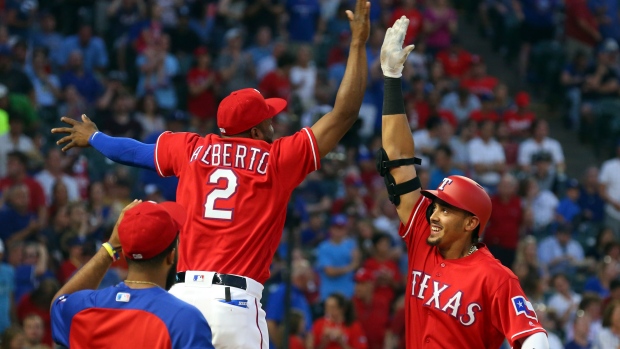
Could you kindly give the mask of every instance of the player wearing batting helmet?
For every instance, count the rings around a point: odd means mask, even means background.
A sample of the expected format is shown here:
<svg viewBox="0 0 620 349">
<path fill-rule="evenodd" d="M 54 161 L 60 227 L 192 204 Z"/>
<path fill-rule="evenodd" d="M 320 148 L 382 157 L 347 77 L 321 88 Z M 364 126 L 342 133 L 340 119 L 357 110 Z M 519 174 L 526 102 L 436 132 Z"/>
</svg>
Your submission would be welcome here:
<svg viewBox="0 0 620 349">
<path fill-rule="evenodd" d="M 173 202 L 161 203 L 134 201 L 123 210 L 109 240 L 90 261 L 85 264 L 54 296 L 51 307 L 52 331 L 54 340 L 65 347 L 76 348 L 149 348 L 176 349 L 213 348 L 210 328 L 203 314 L 195 307 L 182 301 L 165 291 L 166 279 L 175 259 L 178 234 L 186 218 L 186 212 L 181 206 Z M 100 290 L 96 290 L 112 263 L 119 257 L 122 252 L 128 263 L 128 279 L 117 285 Z"/>
<path fill-rule="evenodd" d="M 385 82 L 382 129 L 383 148 L 379 154 L 378 167 L 386 182 L 390 199 L 395 204 L 401 223 L 399 234 L 408 246 L 409 271 L 405 305 L 406 317 L 406 344 L 408 348 L 482 348 L 497 349 L 506 338 L 513 348 L 536 349 L 549 348 L 545 331 L 540 324 L 532 304 L 527 300 L 516 276 L 495 259 L 484 244 L 478 242 L 478 237 L 483 231 L 490 217 L 492 206 L 489 196 L 479 184 L 467 177 L 453 176 L 445 178 L 436 190 L 421 190 L 414 165 L 419 162 L 414 158 L 414 145 L 402 100 L 401 81 L 403 65 L 413 46 L 402 48 L 409 20 L 402 16 L 386 33 L 380 56 Z"/>
<path fill-rule="evenodd" d="M 216 348 L 268 348 L 269 339 L 264 310 L 259 306 L 264 283 L 269 278 L 269 266 L 281 238 L 288 201 L 295 187 L 301 183 L 307 174 L 319 168 L 321 158 L 333 149 L 358 118 L 367 80 L 366 42 L 370 31 L 369 13 L 371 4 L 364 0 L 357 0 L 355 11 L 347 11 L 352 35 L 346 70 L 338 91 L 334 108 L 313 125 L 289 136 L 273 140 L 272 118 L 284 109 L 288 102 L 277 98 L 265 99 L 256 89 L 246 89 L 233 92 L 220 103 L 216 119 L 222 135 L 164 132 L 154 144 L 144 144 L 130 139 L 110 137 L 98 131 L 94 124 L 84 115 L 81 122 L 66 118 L 60 119 L 73 127 L 53 129 L 52 133 L 70 133 L 57 144 L 68 143 L 63 149 L 92 146 L 114 161 L 153 170 L 162 176 L 178 176 L 177 201 L 188 210 L 187 221 L 180 235 L 177 282 L 169 292 L 199 308 L 206 317 L 213 332 L 213 342 Z"/>
</svg>

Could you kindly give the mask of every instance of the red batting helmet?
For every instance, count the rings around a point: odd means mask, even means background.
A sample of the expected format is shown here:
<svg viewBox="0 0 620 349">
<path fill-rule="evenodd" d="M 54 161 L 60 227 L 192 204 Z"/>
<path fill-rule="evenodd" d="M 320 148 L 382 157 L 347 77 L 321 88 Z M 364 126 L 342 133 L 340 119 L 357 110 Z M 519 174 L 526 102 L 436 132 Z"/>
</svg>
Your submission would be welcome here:
<svg viewBox="0 0 620 349">
<path fill-rule="evenodd" d="M 445 178 L 436 190 L 422 190 L 421 194 L 434 200 L 436 198 L 450 205 L 468 212 L 478 217 L 480 221 L 480 233 L 482 233 L 491 215 L 492 205 L 490 197 L 481 185 L 467 177 L 453 175 Z"/>
</svg>

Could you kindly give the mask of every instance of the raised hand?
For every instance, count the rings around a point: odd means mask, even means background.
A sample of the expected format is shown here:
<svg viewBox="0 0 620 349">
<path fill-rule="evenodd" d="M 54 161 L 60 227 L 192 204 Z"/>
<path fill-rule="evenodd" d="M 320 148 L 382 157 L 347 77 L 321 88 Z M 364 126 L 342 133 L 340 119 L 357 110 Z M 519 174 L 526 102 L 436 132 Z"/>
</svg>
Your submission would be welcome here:
<svg viewBox="0 0 620 349">
<path fill-rule="evenodd" d="M 352 34 L 352 42 L 362 43 L 366 43 L 369 37 L 370 29 L 370 21 L 369 17 L 370 11 L 370 2 L 363 0 L 356 0 L 355 13 L 347 9 L 346 14 L 349 20 Z"/>
<path fill-rule="evenodd" d="M 122 250 L 122 248 L 118 235 L 118 227 L 121 221 L 123 220 L 125 212 L 126 212 L 132 208 L 142 203 L 142 200 L 138 200 L 136 199 L 123 208 L 117 220 L 113 229 L 113 231 L 108 242 L 109 242 L 113 247 L 118 248 L 120 245 Z"/>
<path fill-rule="evenodd" d="M 396 21 L 392 27 L 387 29 L 381 49 L 380 58 L 381 66 L 384 76 L 388 77 L 397 78 L 401 77 L 405 62 L 410 52 L 414 49 L 414 45 L 410 45 L 404 48 L 403 45 L 405 37 L 409 24 L 409 19 L 403 16 Z"/>
<path fill-rule="evenodd" d="M 72 126 L 72 127 L 53 128 L 50 133 L 66 133 L 70 134 L 57 141 L 57 146 L 68 142 L 68 144 L 61 149 L 65 152 L 74 147 L 84 148 L 89 147 L 89 139 L 94 133 L 98 131 L 97 127 L 84 113 L 82 116 L 82 122 L 66 117 L 62 117 L 61 121 Z"/>
</svg>

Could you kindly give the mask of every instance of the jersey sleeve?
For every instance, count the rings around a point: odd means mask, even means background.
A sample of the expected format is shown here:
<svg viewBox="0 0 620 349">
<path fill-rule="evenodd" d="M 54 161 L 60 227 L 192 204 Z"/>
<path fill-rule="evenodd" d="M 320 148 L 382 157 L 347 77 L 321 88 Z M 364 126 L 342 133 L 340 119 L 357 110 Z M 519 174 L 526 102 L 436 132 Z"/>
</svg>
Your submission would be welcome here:
<svg viewBox="0 0 620 349">
<path fill-rule="evenodd" d="M 320 155 L 316 139 L 310 127 L 306 127 L 300 131 L 288 137 L 284 137 L 275 141 L 270 154 L 274 158 L 270 162 L 275 165 L 275 172 L 281 185 L 288 189 L 292 189 L 298 186 L 310 172 L 320 169 Z"/>
<path fill-rule="evenodd" d="M 69 348 L 69 337 L 72 320 L 77 313 L 84 309 L 89 307 L 89 296 L 95 291 L 89 290 L 84 290 L 67 295 L 63 295 L 57 298 L 52 305 L 50 313 L 52 330 L 52 336 L 55 342 Z"/>
<path fill-rule="evenodd" d="M 401 222 L 399 229 L 399 234 L 403 239 L 408 247 L 413 240 L 416 230 L 424 229 L 427 224 L 426 219 L 426 210 L 430 205 L 432 201 L 420 194 L 420 197 L 416 203 L 407 224 L 403 225 Z"/>
<path fill-rule="evenodd" d="M 195 143 L 201 138 L 198 134 L 184 132 L 176 133 L 166 131 L 159 136 L 156 143 L 154 155 L 155 167 L 156 171 L 161 177 L 180 176 L 185 166 L 189 163 Z"/>
<path fill-rule="evenodd" d="M 501 332 L 502 332 L 513 348 L 520 348 L 520 344 L 516 342 L 538 332 L 546 332 L 539 322 L 533 306 L 527 299 L 516 278 L 511 277 L 499 287 L 499 289 L 492 294 L 491 308 L 493 325 Z"/>
</svg>

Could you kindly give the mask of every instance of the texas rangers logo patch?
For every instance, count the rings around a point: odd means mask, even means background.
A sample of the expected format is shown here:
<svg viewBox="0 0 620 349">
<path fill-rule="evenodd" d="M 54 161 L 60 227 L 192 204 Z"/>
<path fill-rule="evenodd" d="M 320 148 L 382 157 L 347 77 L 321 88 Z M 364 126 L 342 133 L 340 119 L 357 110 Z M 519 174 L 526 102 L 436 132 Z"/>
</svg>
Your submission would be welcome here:
<svg viewBox="0 0 620 349">
<path fill-rule="evenodd" d="M 537 316 L 531 303 L 525 299 L 526 298 L 522 296 L 512 297 L 512 303 L 514 307 L 517 316 L 523 314 L 528 318 L 533 319 L 537 321 Z"/>
</svg>

